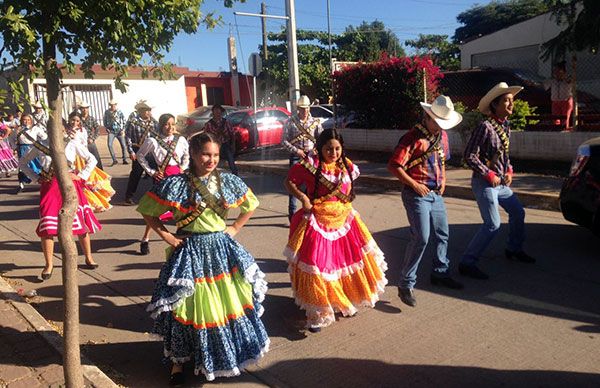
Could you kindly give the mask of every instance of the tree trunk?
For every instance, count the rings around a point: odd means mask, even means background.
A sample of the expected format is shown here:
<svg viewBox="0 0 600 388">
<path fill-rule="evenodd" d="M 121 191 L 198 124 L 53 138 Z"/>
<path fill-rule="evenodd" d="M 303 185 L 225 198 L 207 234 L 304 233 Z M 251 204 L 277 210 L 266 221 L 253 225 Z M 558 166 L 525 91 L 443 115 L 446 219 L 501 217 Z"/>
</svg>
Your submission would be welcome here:
<svg viewBox="0 0 600 388">
<path fill-rule="evenodd" d="M 60 93 L 60 71 L 57 67 L 56 60 L 56 46 L 51 39 L 49 42 L 44 42 L 43 49 L 47 97 L 50 111 L 48 126 L 49 144 L 54 167 L 54 172 L 58 182 L 63 201 L 58 217 L 58 237 L 62 253 L 62 274 L 64 294 L 64 318 L 63 339 L 64 343 L 63 358 L 63 368 L 66 386 L 70 388 L 79 388 L 84 386 L 84 382 L 81 368 L 79 334 L 79 298 L 77 265 L 78 259 L 77 248 L 73 239 L 72 230 L 73 220 L 78 207 L 78 197 L 73 183 L 71 179 L 64 151 L 65 147 L 63 137 L 64 132 L 62 124 L 62 97 Z"/>
</svg>

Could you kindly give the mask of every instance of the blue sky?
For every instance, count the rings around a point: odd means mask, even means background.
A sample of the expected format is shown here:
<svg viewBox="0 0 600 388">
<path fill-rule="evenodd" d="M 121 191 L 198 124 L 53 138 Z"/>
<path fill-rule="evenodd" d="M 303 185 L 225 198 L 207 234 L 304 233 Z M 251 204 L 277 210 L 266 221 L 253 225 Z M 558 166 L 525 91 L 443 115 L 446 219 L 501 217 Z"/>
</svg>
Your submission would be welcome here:
<svg viewBox="0 0 600 388">
<path fill-rule="evenodd" d="M 470 0 L 330 0 L 331 28 L 333 33 L 341 33 L 349 25 L 357 26 L 364 21 L 380 20 L 397 35 L 402 43 L 408 39 L 414 39 L 420 34 L 445 34 L 451 36 L 459 25 L 455 19 L 458 14 L 478 3 Z M 234 11 L 260 13 L 260 0 L 247 0 L 244 4 L 236 3 L 233 8 L 224 8 L 222 0 L 206 0 L 201 7 L 202 12 L 215 12 L 223 17 L 223 24 L 210 31 L 202 25 L 195 35 L 182 34 L 175 39 L 172 49 L 167 55 L 167 60 L 194 70 L 216 71 L 223 70 L 228 71 L 227 56 L 227 38 L 231 31 L 236 39 L 240 70 L 246 74 L 248 57 L 253 52 L 257 52 L 261 39 L 261 26 L 259 17 L 233 16 Z M 327 0 L 296 0 L 297 29 L 303 29 L 327 31 Z M 268 14 L 285 15 L 285 0 L 265 0 Z M 279 31 L 285 21 L 271 19 L 267 21 L 267 31 Z M 478 4 L 485 4 L 489 1 L 483 1 Z"/>
</svg>

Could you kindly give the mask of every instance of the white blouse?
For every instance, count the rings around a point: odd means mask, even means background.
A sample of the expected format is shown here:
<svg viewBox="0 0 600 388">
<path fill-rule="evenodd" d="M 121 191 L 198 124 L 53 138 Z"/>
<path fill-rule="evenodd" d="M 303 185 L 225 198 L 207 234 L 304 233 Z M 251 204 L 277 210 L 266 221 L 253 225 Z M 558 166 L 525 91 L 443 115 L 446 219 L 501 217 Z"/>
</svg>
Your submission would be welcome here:
<svg viewBox="0 0 600 388">
<path fill-rule="evenodd" d="M 85 166 L 82 170 L 77 172 L 77 174 L 82 180 L 87 180 L 94 169 L 96 167 L 97 161 L 94 156 L 90 153 L 86 146 L 82 145 L 77 139 L 72 139 L 67 144 L 65 148 L 65 155 L 71 172 L 75 172 L 75 164 L 76 156 L 80 156 L 85 162 Z M 44 153 L 34 146 L 30 150 L 24 157 L 19 160 L 19 167 L 32 181 L 36 181 L 40 177 L 29 167 L 28 163 L 37 157 L 42 167 L 43 171 L 50 172 L 52 160 L 52 158 Z"/>
<path fill-rule="evenodd" d="M 158 166 L 162 164 L 167 154 L 167 150 L 160 146 L 156 139 L 149 137 L 148 136 L 136 154 L 138 163 L 143 167 L 147 174 L 153 176 L 157 171 L 151 168 L 146 158 L 146 154 L 152 154 Z M 175 148 L 174 153 L 168 164 L 171 166 L 179 165 L 182 170 L 186 170 L 189 165 L 189 145 L 184 136 L 180 136 Z M 160 137 L 166 144 L 174 140 L 174 134 L 166 137 Z"/>
<path fill-rule="evenodd" d="M 46 129 L 43 127 L 38 125 L 34 125 L 33 127 L 25 130 L 30 136 L 32 138 L 37 141 L 45 141 L 48 137 Z M 22 133 L 17 140 L 18 144 L 29 145 L 34 144 L 31 140 L 26 137 L 24 133 Z"/>
</svg>

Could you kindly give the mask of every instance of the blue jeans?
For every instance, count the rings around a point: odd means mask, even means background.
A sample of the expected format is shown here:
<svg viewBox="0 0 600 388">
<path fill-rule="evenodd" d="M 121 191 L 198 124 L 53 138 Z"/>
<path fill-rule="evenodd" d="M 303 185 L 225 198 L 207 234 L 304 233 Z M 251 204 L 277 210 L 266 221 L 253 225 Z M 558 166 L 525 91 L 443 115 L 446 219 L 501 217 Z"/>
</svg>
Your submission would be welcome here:
<svg viewBox="0 0 600 388">
<path fill-rule="evenodd" d="M 509 214 L 509 233 L 507 245 L 507 249 L 514 252 L 521 251 L 523 243 L 525 239 L 525 229 L 524 224 L 525 216 L 525 212 L 522 205 L 516 196 L 508 186 L 500 185 L 496 187 L 492 187 L 484 178 L 474 175 L 471 181 L 473 191 L 475 195 L 483 223 L 469 244 L 460 262 L 466 265 L 476 265 L 483 252 L 491 242 L 498 232 L 501 225 L 499 210 L 499 205 Z"/>
<path fill-rule="evenodd" d="M 402 198 L 410 226 L 410 241 L 407 247 L 401 269 L 401 276 L 399 284 L 400 288 L 411 289 L 415 287 L 418 267 L 429 240 L 431 228 L 433 230 L 434 243 L 436 249 L 432 267 L 432 275 L 442 277 L 448 277 L 449 262 L 447 255 L 449 232 L 446 209 L 442 195 L 432 191 L 427 195 L 423 197 L 410 189 L 405 188 L 402 193 Z"/>
<path fill-rule="evenodd" d="M 124 134 L 120 135 L 117 132 L 116 134 L 109 131 L 108 134 L 107 139 L 107 143 L 109 151 L 110 154 L 113 161 L 114 162 L 118 161 L 117 160 L 113 147 L 114 140 L 117 139 L 120 145 L 122 152 L 122 158 L 123 162 L 127 161 L 126 149 L 125 140 Z"/>
<path fill-rule="evenodd" d="M 288 210 L 288 218 L 291 219 L 291 218 L 296 211 L 298 206 L 299 201 L 292 195 L 289 195 Z M 296 155 L 291 155 L 289 159 L 289 166 L 290 168 L 294 165 L 298 163 L 301 159 Z"/>
<path fill-rule="evenodd" d="M 230 146 L 228 143 L 221 145 L 220 152 L 222 159 L 226 159 L 230 170 L 234 175 L 238 175 L 238 170 L 236 165 L 235 164 L 235 158 L 234 151 Z"/>
</svg>

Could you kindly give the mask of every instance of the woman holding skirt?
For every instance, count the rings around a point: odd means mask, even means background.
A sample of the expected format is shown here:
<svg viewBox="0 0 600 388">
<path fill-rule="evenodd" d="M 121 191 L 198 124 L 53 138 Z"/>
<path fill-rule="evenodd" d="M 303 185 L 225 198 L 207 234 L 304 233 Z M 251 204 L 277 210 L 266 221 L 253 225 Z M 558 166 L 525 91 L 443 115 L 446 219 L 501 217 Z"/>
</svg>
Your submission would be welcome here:
<svg viewBox="0 0 600 388">
<path fill-rule="evenodd" d="M 31 149 L 20 161 L 20 169 L 33 181 L 38 181 L 40 185 L 40 219 L 36 231 L 41 240 L 46 265 L 40 276 L 44 281 L 52 277 L 53 269 L 54 237 L 58 235 L 58 217 L 62 204 L 62 197 L 56 176 L 54 174 L 49 147 L 44 143 L 36 141 Z M 73 222 L 73 235 L 77 235 L 84 254 L 86 264 L 89 269 L 94 269 L 98 267 L 92 256 L 91 248 L 90 233 L 94 233 L 100 230 L 101 226 L 94 214 L 83 192 L 83 188 L 85 181 L 96 165 L 96 160 L 90 152 L 76 140 L 66 139 L 65 155 L 70 169 L 70 173 L 78 198 L 78 207 Z M 38 175 L 28 164 L 36 158 L 40 161 L 41 168 Z M 85 162 L 84 168 L 76 168 L 76 158 L 82 158 Z"/>
<path fill-rule="evenodd" d="M 10 177 L 10 174 L 18 169 L 18 162 L 14 155 L 13 149 L 10 145 L 9 138 L 12 132 L 11 128 L 0 122 L 0 174 L 4 174 L 6 177 Z"/>
<path fill-rule="evenodd" d="M 154 332 L 163 337 L 165 355 L 172 361 L 171 385 L 180 385 L 184 383 L 183 364 L 189 360 L 193 365 L 195 373 L 203 373 L 208 381 L 220 376 L 236 376 L 247 364 L 257 361 L 268 351 L 269 339 L 260 318 L 263 312 L 262 303 L 268 286 L 254 259 L 234 238 L 251 216 L 259 201 L 242 180 L 233 174 L 220 172 L 216 168 L 219 161 L 219 145 L 211 135 L 202 133 L 190 138 L 190 151 L 191 161 L 189 173 L 166 177 L 156 184 L 141 200 L 137 210 L 144 215 L 146 221 L 169 246 L 166 261 L 162 268 L 148 309 L 155 320 Z M 178 230 L 175 234 L 168 231 L 158 216 L 172 210 Z M 241 213 L 229 227 L 226 223 L 228 209 L 239 208 Z"/>
<path fill-rule="evenodd" d="M 336 130 L 328 129 L 320 134 L 316 142 L 317 157 L 308 156 L 290 169 L 285 185 L 289 192 L 302 202 L 302 208 L 293 215 L 290 226 L 289 240 L 284 253 L 286 257 L 296 303 L 306 312 L 308 329 L 312 332 L 318 332 L 335 321 L 334 312 L 340 312 L 345 316 L 353 316 L 360 305 L 373 307 L 387 283 L 384 273 L 387 268 L 383 253 L 376 244 L 357 211 L 353 209 L 351 202 L 354 198 L 353 181 L 359 176 L 359 170 L 344 154 L 342 137 Z M 298 188 L 303 185 L 307 186 L 307 195 Z"/>
</svg>

